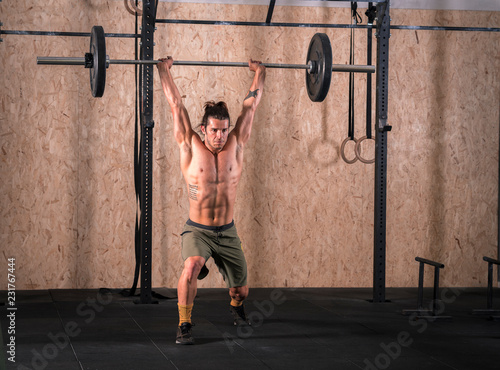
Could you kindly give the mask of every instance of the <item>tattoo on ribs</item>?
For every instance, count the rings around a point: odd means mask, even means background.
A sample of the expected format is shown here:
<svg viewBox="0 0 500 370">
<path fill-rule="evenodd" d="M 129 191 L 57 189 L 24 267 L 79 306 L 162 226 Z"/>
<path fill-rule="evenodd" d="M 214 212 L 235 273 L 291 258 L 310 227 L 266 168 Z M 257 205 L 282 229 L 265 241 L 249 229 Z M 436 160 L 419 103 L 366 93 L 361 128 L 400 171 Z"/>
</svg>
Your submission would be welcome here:
<svg viewBox="0 0 500 370">
<path fill-rule="evenodd" d="M 257 89 L 253 91 L 249 91 L 248 95 L 246 96 L 244 100 L 246 100 L 252 97 L 257 97 L 257 96 L 259 89 Z"/>
<path fill-rule="evenodd" d="M 198 201 L 197 197 L 198 189 L 198 185 L 195 185 L 189 184 L 189 198 L 196 201 L 197 199 Z"/>
</svg>

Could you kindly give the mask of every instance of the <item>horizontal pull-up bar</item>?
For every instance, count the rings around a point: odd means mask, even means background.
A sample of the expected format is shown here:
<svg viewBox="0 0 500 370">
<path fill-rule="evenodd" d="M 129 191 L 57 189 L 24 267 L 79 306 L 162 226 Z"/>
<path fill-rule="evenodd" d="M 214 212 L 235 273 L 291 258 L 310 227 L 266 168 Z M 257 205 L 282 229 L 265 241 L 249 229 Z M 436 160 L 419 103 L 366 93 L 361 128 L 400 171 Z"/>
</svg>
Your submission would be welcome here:
<svg viewBox="0 0 500 370">
<path fill-rule="evenodd" d="M 157 19 L 155 23 L 172 24 L 207 25 L 239 26 L 256 27 L 263 27 L 316 28 L 353 29 L 351 28 L 360 29 L 374 28 L 374 24 L 361 25 L 363 24 L 346 24 L 298 23 L 276 22 L 267 23 L 265 22 L 238 21 L 225 21 L 203 20 L 189 20 L 167 19 Z M 500 28 L 496 27 L 471 27 L 449 26 L 425 26 L 403 25 L 391 25 L 390 30 L 412 30 L 435 31 L 451 31 L 474 32 L 500 32 Z"/>
</svg>

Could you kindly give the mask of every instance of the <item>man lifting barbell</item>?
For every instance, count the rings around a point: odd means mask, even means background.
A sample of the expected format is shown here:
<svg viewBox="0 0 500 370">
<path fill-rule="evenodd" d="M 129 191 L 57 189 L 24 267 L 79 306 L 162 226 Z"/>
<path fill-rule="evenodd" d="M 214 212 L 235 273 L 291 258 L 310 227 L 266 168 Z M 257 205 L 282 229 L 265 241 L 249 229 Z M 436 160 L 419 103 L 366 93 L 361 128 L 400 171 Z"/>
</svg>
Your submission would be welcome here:
<svg viewBox="0 0 500 370">
<path fill-rule="evenodd" d="M 317 33 L 310 39 L 307 55 L 307 64 L 262 63 L 267 68 L 300 69 L 306 69 L 306 86 L 309 98 L 315 102 L 322 102 L 326 97 L 330 87 L 332 72 L 375 73 L 375 67 L 371 65 L 354 65 L 332 64 L 332 50 L 329 38 L 325 33 Z M 112 64 L 136 64 L 140 65 L 159 64 L 159 60 L 134 60 L 110 59 L 106 53 L 106 43 L 104 29 L 100 26 L 93 26 L 91 31 L 90 44 L 90 51 L 83 57 L 37 57 L 37 64 L 48 65 L 82 65 L 90 70 L 90 82 L 93 97 L 102 97 L 104 92 L 106 80 L 106 69 Z M 173 65 L 206 66 L 241 67 L 248 67 L 246 62 L 189 61 L 188 61 L 175 61 Z"/>
<path fill-rule="evenodd" d="M 182 254 L 184 265 L 178 284 L 178 299 L 179 321 L 176 339 L 176 344 L 193 344 L 191 314 L 197 289 L 197 280 L 203 279 L 209 273 L 205 263 L 212 256 L 228 287 L 231 299 L 230 310 L 233 316 L 235 325 L 249 325 L 244 309 L 243 302 L 248 295 L 247 274 L 247 265 L 233 219 L 236 190 L 242 171 L 244 148 L 250 137 L 255 112 L 262 96 L 265 78 L 265 67 L 261 62 L 250 60 L 248 66 L 255 74 L 249 91 L 243 102 L 243 107 L 233 130 L 229 133 L 230 119 L 227 107 L 224 102 L 206 102 L 201 128 L 205 137 L 204 142 L 192 128 L 190 120 L 180 94 L 173 80 L 170 70 L 174 62 L 171 57 L 160 59 L 157 65 L 165 95 L 172 111 L 175 137 L 180 149 L 180 165 L 187 187 L 189 198 L 189 216 L 182 233 Z"/>
</svg>

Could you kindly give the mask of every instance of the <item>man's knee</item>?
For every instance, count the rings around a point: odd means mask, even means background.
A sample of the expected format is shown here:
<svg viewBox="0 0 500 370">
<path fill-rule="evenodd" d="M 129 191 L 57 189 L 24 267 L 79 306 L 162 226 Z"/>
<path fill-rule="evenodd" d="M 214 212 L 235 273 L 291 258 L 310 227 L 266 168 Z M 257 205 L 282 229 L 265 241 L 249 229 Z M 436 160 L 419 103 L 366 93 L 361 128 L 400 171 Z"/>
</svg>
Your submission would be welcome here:
<svg viewBox="0 0 500 370">
<path fill-rule="evenodd" d="M 230 288 L 230 297 L 238 301 L 242 301 L 247 298 L 249 291 L 248 286 L 244 286 L 242 287 L 238 287 Z"/>
<path fill-rule="evenodd" d="M 184 265 L 183 273 L 182 274 L 186 277 L 189 282 L 196 280 L 201 270 L 205 263 L 205 259 L 202 257 L 190 257 L 185 260 Z"/>
</svg>

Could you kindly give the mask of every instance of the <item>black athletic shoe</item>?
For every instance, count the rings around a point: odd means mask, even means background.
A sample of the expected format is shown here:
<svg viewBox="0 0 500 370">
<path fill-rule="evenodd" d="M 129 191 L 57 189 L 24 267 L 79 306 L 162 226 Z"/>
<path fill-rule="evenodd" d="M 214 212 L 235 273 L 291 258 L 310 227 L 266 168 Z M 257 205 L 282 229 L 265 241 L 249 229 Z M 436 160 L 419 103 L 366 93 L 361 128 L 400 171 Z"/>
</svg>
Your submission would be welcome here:
<svg viewBox="0 0 500 370">
<path fill-rule="evenodd" d="M 237 307 L 230 305 L 230 311 L 233 316 L 234 320 L 234 325 L 251 325 L 251 322 L 247 319 L 243 305 Z"/>
<path fill-rule="evenodd" d="M 180 325 L 177 330 L 176 343 L 176 344 L 180 344 L 185 345 L 194 344 L 194 339 L 192 335 L 192 326 L 194 326 L 190 323 L 185 322 Z"/>
</svg>

